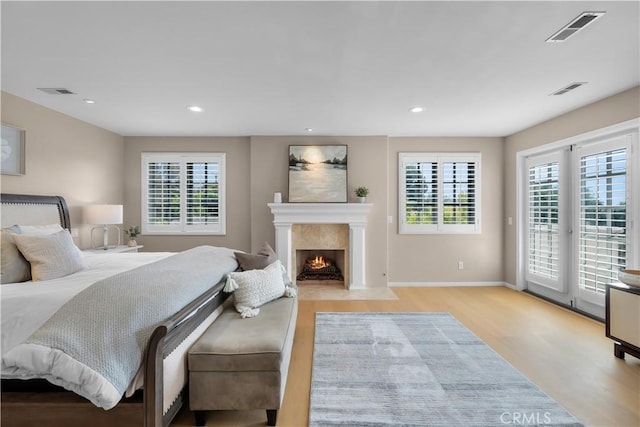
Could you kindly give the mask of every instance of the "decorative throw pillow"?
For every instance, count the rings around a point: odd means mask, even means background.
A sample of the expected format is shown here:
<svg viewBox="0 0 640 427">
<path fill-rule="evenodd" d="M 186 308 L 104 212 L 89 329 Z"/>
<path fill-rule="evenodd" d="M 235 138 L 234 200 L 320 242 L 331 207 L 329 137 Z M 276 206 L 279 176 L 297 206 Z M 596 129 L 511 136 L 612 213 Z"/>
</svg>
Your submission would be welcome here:
<svg viewBox="0 0 640 427">
<path fill-rule="evenodd" d="M 15 243 L 13 235 L 20 232 L 18 225 L 1 229 L 0 256 L 0 265 L 1 269 L 0 276 L 0 284 L 24 282 L 31 279 L 31 267 L 29 263 L 19 251 Z"/>
<path fill-rule="evenodd" d="M 83 269 L 84 265 L 81 253 L 75 245 L 69 232 L 65 230 L 53 234 L 47 235 L 29 235 L 15 234 L 14 239 L 18 248 L 23 255 L 31 264 L 31 273 L 33 281 L 51 280 L 56 278 L 63 277 Z"/>
<path fill-rule="evenodd" d="M 267 242 L 264 242 L 260 250 L 256 254 L 252 254 L 241 252 L 233 252 L 238 262 L 241 269 L 244 270 L 263 269 L 277 260 L 277 256 L 275 252 Z"/>
<path fill-rule="evenodd" d="M 295 292 L 285 292 L 285 286 L 282 276 L 283 267 L 278 259 L 264 269 L 255 269 L 242 272 L 233 272 L 228 274 L 226 285 L 224 289 L 225 292 L 234 292 L 234 302 L 236 310 L 241 314 L 242 318 L 254 317 L 259 314 L 259 307 L 271 301 L 279 298 L 285 295 L 289 297 L 295 297 Z"/>
<path fill-rule="evenodd" d="M 263 269 L 277 260 L 277 255 L 270 245 L 266 242 L 264 242 L 260 250 L 256 254 L 252 254 L 243 252 L 233 252 L 242 271 L 257 269 Z M 286 287 L 296 288 L 296 287 L 288 276 L 285 269 L 283 268 L 283 273 L 282 278 Z"/>
</svg>

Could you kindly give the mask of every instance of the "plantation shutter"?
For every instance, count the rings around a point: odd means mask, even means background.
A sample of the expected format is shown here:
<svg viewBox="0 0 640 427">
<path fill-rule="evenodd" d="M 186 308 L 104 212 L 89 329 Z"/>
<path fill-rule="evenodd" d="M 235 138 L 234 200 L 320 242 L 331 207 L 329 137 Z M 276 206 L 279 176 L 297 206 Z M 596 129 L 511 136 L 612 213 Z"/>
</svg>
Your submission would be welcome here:
<svg viewBox="0 0 640 427">
<path fill-rule="evenodd" d="M 404 165 L 405 175 L 405 183 L 406 195 L 404 220 L 406 224 L 419 225 L 437 225 L 438 217 L 438 166 L 436 162 L 427 161 L 423 162 L 410 160 Z"/>
<path fill-rule="evenodd" d="M 589 153 L 594 149 L 581 153 L 579 164 L 579 173 L 580 191 L 579 202 L 578 281 L 580 296 L 588 299 L 589 295 L 593 297 L 590 301 L 602 304 L 606 284 L 617 280 L 617 272 L 625 267 L 627 255 L 627 147 L 622 147 Z"/>
<path fill-rule="evenodd" d="M 443 193 L 443 224 L 470 224 L 475 225 L 476 221 L 476 214 L 475 210 L 476 200 L 475 182 L 476 182 L 475 162 L 453 162 L 445 161 L 443 164 L 443 177 L 442 181 Z"/>
<path fill-rule="evenodd" d="M 186 211 L 187 217 L 187 225 L 198 225 L 217 224 L 219 221 L 219 166 L 217 162 L 187 162 L 187 180 L 186 199 L 187 207 Z"/>
<path fill-rule="evenodd" d="M 562 278 L 561 257 L 562 246 L 561 242 L 560 199 L 560 166 L 559 157 L 560 153 L 554 154 L 528 160 L 528 213 L 527 217 L 528 245 L 527 280 L 536 284 L 548 287 L 561 292 L 565 291 L 565 282 Z"/>
<path fill-rule="evenodd" d="M 399 233 L 476 233 L 480 231 L 480 200 L 479 196 L 480 182 L 479 170 L 480 164 L 480 153 L 399 153 Z"/>
<path fill-rule="evenodd" d="M 142 221 L 142 234 L 221 234 L 225 234 L 224 164 L 225 154 L 205 153 L 143 153 L 143 170 L 146 174 L 143 178 L 142 205 L 143 216 Z"/>
<path fill-rule="evenodd" d="M 180 206 L 181 202 L 180 187 L 180 162 L 158 161 L 149 161 L 146 166 L 147 179 L 146 180 L 147 196 L 145 201 L 147 208 L 147 212 L 144 223 L 154 226 L 174 226 L 180 223 Z"/>
</svg>

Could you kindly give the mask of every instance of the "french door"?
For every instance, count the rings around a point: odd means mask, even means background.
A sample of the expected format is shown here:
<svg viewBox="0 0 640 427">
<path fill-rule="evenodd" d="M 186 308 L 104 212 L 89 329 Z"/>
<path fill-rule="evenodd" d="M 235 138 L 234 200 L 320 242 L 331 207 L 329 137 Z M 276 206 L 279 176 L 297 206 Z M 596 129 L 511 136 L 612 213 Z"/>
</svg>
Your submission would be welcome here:
<svg viewBox="0 0 640 427">
<path fill-rule="evenodd" d="M 573 145 L 553 152 L 529 157 L 526 162 L 527 177 L 526 224 L 526 267 L 525 278 L 527 288 L 533 292 L 604 319 L 604 299 L 606 284 L 616 280 L 618 270 L 638 262 L 633 247 L 639 244 L 640 235 L 634 225 L 634 206 L 640 190 L 636 171 L 638 163 L 634 156 L 635 133 L 600 141 Z"/>
</svg>

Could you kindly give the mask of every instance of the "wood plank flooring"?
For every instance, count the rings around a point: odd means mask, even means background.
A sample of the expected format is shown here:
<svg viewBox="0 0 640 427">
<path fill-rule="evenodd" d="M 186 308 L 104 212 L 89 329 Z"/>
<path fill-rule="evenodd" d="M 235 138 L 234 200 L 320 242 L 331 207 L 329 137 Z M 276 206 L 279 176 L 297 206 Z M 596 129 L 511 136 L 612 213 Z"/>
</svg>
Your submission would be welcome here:
<svg viewBox="0 0 640 427">
<path fill-rule="evenodd" d="M 605 337 L 604 324 L 566 310 L 527 294 L 502 287 L 465 287 L 461 288 L 393 288 L 399 300 L 371 300 L 355 301 L 301 300 L 295 338 L 284 403 L 278 415 L 278 426 L 301 427 L 307 425 L 315 317 L 315 312 L 449 312 L 544 391 L 562 405 L 587 426 L 640 426 L 640 360 L 627 355 L 624 361 L 613 357 L 613 343 Z M 215 411 L 208 414 L 208 426 L 264 426 L 266 422 L 265 410 L 252 411 Z M 194 426 L 191 412 L 184 408 L 172 424 L 173 427 Z"/>
</svg>

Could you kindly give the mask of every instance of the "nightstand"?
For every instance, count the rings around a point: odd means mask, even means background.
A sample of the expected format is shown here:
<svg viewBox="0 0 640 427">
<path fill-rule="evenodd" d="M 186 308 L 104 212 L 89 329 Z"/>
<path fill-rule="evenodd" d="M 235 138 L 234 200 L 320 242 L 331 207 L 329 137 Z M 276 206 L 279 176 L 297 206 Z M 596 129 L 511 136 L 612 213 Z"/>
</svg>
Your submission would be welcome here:
<svg viewBox="0 0 640 427">
<path fill-rule="evenodd" d="M 120 245 L 106 250 L 102 249 L 92 249 L 84 250 L 83 252 L 93 253 L 97 254 L 114 253 L 124 253 L 126 252 L 137 253 L 139 249 L 143 248 L 143 245 L 131 246 L 124 245 Z"/>
</svg>

